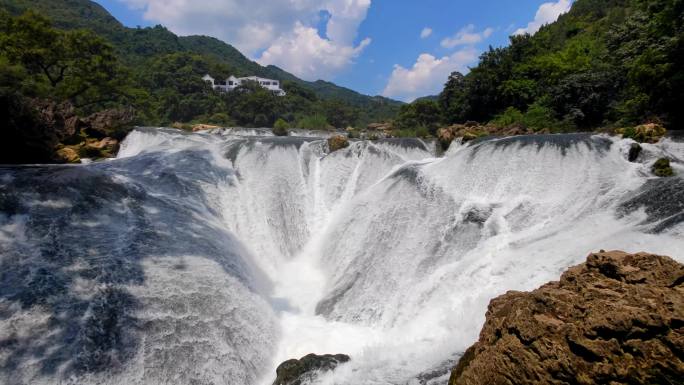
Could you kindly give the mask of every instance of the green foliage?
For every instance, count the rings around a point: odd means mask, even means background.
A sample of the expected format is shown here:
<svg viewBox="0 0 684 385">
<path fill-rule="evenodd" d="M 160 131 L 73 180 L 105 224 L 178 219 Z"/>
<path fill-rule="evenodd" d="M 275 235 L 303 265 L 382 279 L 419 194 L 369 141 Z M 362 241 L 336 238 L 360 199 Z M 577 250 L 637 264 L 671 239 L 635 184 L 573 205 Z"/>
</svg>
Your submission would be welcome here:
<svg viewBox="0 0 684 385">
<path fill-rule="evenodd" d="M 279 118 L 274 124 L 273 129 L 273 133 L 277 136 L 287 136 L 288 134 L 289 125 L 286 121 L 281 118 Z"/>
<path fill-rule="evenodd" d="M 517 125 L 523 125 L 524 114 L 514 107 L 509 107 L 501 114 L 496 116 L 490 123 L 498 127 L 507 127 Z"/>
<path fill-rule="evenodd" d="M 192 36 L 178 37 L 162 26 L 143 28 L 126 28 L 96 3 L 88 0 L 0 0 L 0 7 L 17 16 L 30 9 L 52 18 L 56 26 L 67 31 L 47 29 L 37 25 L 38 30 L 48 34 L 31 33 L 41 44 L 35 45 L 46 59 L 53 53 L 89 53 L 100 50 L 99 56 L 108 60 L 78 63 L 83 74 L 90 74 L 89 68 L 99 65 L 92 78 L 84 76 L 81 83 L 69 82 L 69 88 L 65 82 L 61 96 L 70 92 L 76 92 L 89 85 L 83 95 L 78 95 L 80 104 L 98 101 L 95 109 L 108 103 L 134 105 L 143 124 L 163 125 L 178 121 L 197 121 L 221 113 L 228 114 L 232 123 L 248 126 L 271 126 L 279 116 L 292 123 L 302 116 L 325 115 L 325 119 L 334 126 L 344 127 L 389 120 L 395 116 L 401 103 L 386 98 L 366 96 L 328 82 L 310 82 L 304 81 L 274 66 L 264 67 L 248 59 L 235 48 L 216 39 L 204 36 Z M 206 88 L 200 78 L 207 72 L 219 80 L 230 75 L 243 76 L 254 75 L 280 80 L 288 95 L 276 101 L 259 92 L 244 92 L 238 97 L 222 95 Z M 61 45 L 47 44 L 58 40 L 53 35 L 61 35 L 78 29 L 88 29 L 90 38 L 101 37 L 100 41 L 78 39 L 76 34 Z M 48 82 L 32 82 L 23 81 L 26 90 L 54 97 L 56 94 Z M 117 59 L 116 68 L 110 68 L 108 59 L 112 56 Z M 49 69 L 50 76 L 60 73 L 59 66 Z M 112 46 L 96 47 L 106 39 Z M 110 94 L 106 101 L 99 101 L 104 92 Z M 255 104 L 261 100 L 269 104 L 262 108 Z M 35 58 L 34 52 L 27 51 L 26 57 Z M 114 76 L 98 76 L 107 73 Z M 5 32 L 9 27 L 0 27 Z M 240 97 L 247 99 L 239 102 Z"/>
<path fill-rule="evenodd" d="M 53 28 L 49 20 L 35 12 L 29 11 L 20 16 L 12 17 L 6 13 L 0 14 L 0 54 L 4 76 L 14 76 L 15 88 L 28 96 L 51 97 L 60 100 L 68 100 L 81 109 L 89 110 L 112 103 L 126 102 L 134 92 L 129 83 L 128 74 L 119 64 L 112 46 L 103 39 L 86 30 L 61 31 Z"/>
<path fill-rule="evenodd" d="M 524 115 L 523 119 L 523 123 L 525 126 L 537 131 L 544 129 L 554 130 L 559 123 L 554 119 L 553 112 L 551 109 L 539 103 L 533 103 L 528 109 Z"/>
<path fill-rule="evenodd" d="M 419 99 L 412 103 L 402 106 L 394 125 L 400 130 L 416 130 L 420 129 L 421 134 L 426 130 L 429 135 L 435 135 L 437 129 L 441 120 L 441 113 L 439 105 L 436 101 L 428 99 Z"/>
<path fill-rule="evenodd" d="M 569 12 L 534 35 L 512 36 L 510 47 L 491 49 L 481 55 L 479 64 L 468 75 L 452 74 L 440 96 L 440 106 L 446 123 L 462 123 L 468 120 L 487 121 L 494 119 L 495 124 L 522 124 L 539 129 L 558 123 L 557 129 L 587 130 L 601 126 L 635 124 L 654 119 L 661 120 L 671 127 L 680 127 L 684 122 L 684 37 L 684 3 L 680 0 L 576 0 Z"/>
<path fill-rule="evenodd" d="M 661 158 L 656 161 L 652 167 L 652 171 L 654 175 L 661 177 L 670 177 L 674 175 L 674 172 L 670 164 L 670 160 L 667 158 Z"/>
<path fill-rule="evenodd" d="M 305 116 L 297 120 L 296 126 L 297 128 L 313 130 L 326 130 L 332 128 L 328 122 L 325 116 L 320 114 Z"/>
</svg>

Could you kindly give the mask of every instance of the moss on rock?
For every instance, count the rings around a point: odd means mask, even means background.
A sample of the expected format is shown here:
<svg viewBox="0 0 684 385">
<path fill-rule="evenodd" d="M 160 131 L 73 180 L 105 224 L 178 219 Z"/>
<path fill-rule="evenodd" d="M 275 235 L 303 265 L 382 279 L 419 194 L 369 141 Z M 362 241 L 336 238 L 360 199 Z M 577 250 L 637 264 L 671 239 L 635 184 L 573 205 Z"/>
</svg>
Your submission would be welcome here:
<svg viewBox="0 0 684 385">
<path fill-rule="evenodd" d="M 674 175 L 674 172 L 670 164 L 670 160 L 666 158 L 661 158 L 656 161 L 652 167 L 652 171 L 654 175 L 661 177 L 669 177 Z"/>
<path fill-rule="evenodd" d="M 328 139 L 328 145 L 330 152 L 334 152 L 341 149 L 345 148 L 349 146 L 349 141 L 347 137 L 343 135 L 334 135 Z"/>
</svg>

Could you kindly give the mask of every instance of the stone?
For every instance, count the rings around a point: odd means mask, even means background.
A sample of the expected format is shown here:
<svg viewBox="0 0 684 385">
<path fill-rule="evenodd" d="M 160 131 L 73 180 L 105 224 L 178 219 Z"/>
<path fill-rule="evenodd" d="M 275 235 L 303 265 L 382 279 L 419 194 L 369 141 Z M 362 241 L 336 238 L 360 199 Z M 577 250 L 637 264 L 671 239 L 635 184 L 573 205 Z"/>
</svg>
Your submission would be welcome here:
<svg viewBox="0 0 684 385">
<path fill-rule="evenodd" d="M 653 164 L 652 169 L 653 174 L 659 177 L 670 177 L 674 175 L 674 171 L 671 166 L 670 159 L 666 158 L 660 158 Z"/>
<path fill-rule="evenodd" d="M 453 370 L 449 381 L 449 385 L 548 384 L 683 384 L 684 375 L 684 266 L 668 257 L 644 253 L 630 254 L 618 251 L 590 254 L 585 263 L 568 269 L 557 282 L 551 282 L 532 292 L 509 292 L 491 301 L 478 341 L 468 349 Z"/>
<path fill-rule="evenodd" d="M 107 137 L 113 137 L 119 140 L 123 139 L 133 128 L 133 124 L 136 117 L 134 108 L 128 108 L 108 109 L 94 113 L 83 120 L 87 126 L 83 131 L 90 137 L 100 139 Z"/>
<path fill-rule="evenodd" d="M 61 160 L 62 162 L 67 163 L 80 163 L 81 161 L 80 156 L 79 156 L 77 151 L 70 147 L 64 147 L 58 150 L 57 151 L 57 155 Z"/>
<path fill-rule="evenodd" d="M 192 131 L 195 132 L 203 131 L 208 130 L 222 128 L 220 127 L 215 125 L 203 124 L 196 124 L 192 126 Z"/>
<path fill-rule="evenodd" d="M 338 365 L 350 361 L 350 357 L 343 354 L 332 355 L 328 354 L 324 355 L 309 354 L 297 360 L 297 359 L 287 360 L 279 365 L 276 370 L 276 378 L 272 385 L 301 385 L 310 383 L 318 374 L 334 370 Z"/>
<path fill-rule="evenodd" d="M 347 137 L 343 135 L 335 135 L 329 138 L 328 139 L 328 144 L 329 150 L 331 153 L 349 146 L 349 141 Z"/>
<path fill-rule="evenodd" d="M 620 134 L 625 138 L 630 138 L 640 143 L 657 143 L 668 131 L 661 125 L 657 123 L 648 123 L 638 126 L 618 129 L 616 132 Z"/>
<path fill-rule="evenodd" d="M 638 158 L 642 151 L 642 146 L 638 143 L 632 143 L 629 150 L 628 157 L 628 161 L 631 162 L 635 162 Z"/>
</svg>

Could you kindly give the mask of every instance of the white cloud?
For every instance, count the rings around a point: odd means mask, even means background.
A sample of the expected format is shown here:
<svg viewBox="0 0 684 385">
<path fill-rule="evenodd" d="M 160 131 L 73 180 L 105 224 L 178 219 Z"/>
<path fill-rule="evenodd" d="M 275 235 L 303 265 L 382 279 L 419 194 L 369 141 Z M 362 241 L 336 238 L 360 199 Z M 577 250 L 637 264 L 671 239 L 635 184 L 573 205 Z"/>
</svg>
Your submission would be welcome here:
<svg viewBox="0 0 684 385">
<path fill-rule="evenodd" d="M 548 2 L 541 5 L 538 10 L 533 21 L 528 23 L 527 27 L 518 29 L 514 33 L 514 35 L 519 35 L 527 33 L 532 34 L 536 33 L 542 26 L 553 22 L 557 20 L 559 16 L 569 11 L 572 4 L 572 0 L 559 0 L 556 2 Z"/>
<path fill-rule="evenodd" d="M 371 39 L 364 39 L 355 45 L 359 26 L 365 19 L 372 0 L 204 0 L 200 1 L 186 0 L 119 0 L 134 8 L 143 9 L 145 19 L 162 24 L 179 35 L 203 34 L 216 37 L 235 46 L 249 57 L 257 59 L 261 64 L 276 64 L 298 75 L 314 81 L 317 76 L 331 77 L 351 64 L 369 43 Z M 325 22 L 325 37 L 321 37 L 314 27 L 322 11 L 330 16 Z"/>
<path fill-rule="evenodd" d="M 420 36 L 423 40 L 424 39 L 432 35 L 433 31 L 431 28 L 427 27 L 425 27 L 421 32 Z"/>
<path fill-rule="evenodd" d="M 321 38 L 316 29 L 297 23 L 293 35 L 278 38 L 262 55 L 258 61 L 262 64 L 274 64 L 286 69 L 298 76 L 308 80 L 312 80 L 331 77 L 335 73 L 347 67 L 363 50 L 371 42 L 368 37 L 355 47 L 351 45 L 339 45 L 327 39 Z"/>
<path fill-rule="evenodd" d="M 451 55 L 440 58 L 434 56 L 426 53 L 421 54 L 414 65 L 410 68 L 405 68 L 399 65 L 395 65 L 394 69 L 386 86 L 382 94 L 387 97 L 399 98 L 408 102 L 412 101 L 419 97 L 438 93 L 442 88 L 448 77 L 451 72 L 456 71 L 466 72 L 468 70 L 467 66 L 475 62 L 478 56 L 478 51 L 473 47 L 467 47 L 457 51 Z"/>
<path fill-rule="evenodd" d="M 452 37 L 446 38 L 441 41 L 441 46 L 445 48 L 453 48 L 458 46 L 467 45 L 471 45 L 476 44 L 490 37 L 495 30 L 491 28 L 487 28 L 483 31 L 477 32 L 474 25 L 470 24 L 463 28 L 459 31 Z"/>
</svg>

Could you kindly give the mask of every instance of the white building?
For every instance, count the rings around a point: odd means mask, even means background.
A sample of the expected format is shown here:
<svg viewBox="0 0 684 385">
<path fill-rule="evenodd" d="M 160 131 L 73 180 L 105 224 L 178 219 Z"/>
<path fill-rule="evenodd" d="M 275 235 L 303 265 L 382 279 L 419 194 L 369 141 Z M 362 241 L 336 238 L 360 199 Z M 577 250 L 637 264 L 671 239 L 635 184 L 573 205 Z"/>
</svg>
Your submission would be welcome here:
<svg viewBox="0 0 684 385">
<path fill-rule="evenodd" d="M 224 81 L 216 81 L 214 78 L 207 74 L 201 79 L 211 84 L 212 88 L 219 91 L 226 92 L 231 91 L 244 83 L 242 82 L 252 81 L 256 82 L 262 87 L 267 89 L 279 96 L 285 96 L 286 92 L 280 88 L 280 82 L 276 80 L 263 78 L 254 76 L 238 78 L 231 76 Z"/>
</svg>

